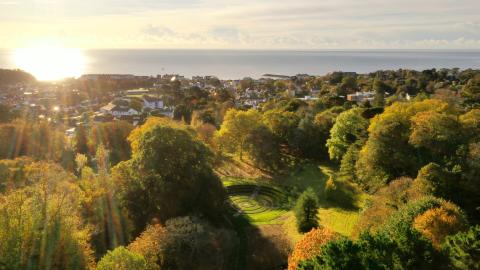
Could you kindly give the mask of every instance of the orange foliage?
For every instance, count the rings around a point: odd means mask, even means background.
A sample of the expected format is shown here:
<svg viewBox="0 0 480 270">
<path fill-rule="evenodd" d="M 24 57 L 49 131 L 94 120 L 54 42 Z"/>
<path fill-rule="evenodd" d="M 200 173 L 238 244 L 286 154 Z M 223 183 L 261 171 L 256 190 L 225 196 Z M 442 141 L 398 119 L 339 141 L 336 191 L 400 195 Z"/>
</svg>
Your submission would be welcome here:
<svg viewBox="0 0 480 270">
<path fill-rule="evenodd" d="M 455 234 L 467 228 L 467 222 L 465 217 L 457 206 L 451 203 L 447 203 L 440 207 L 431 209 L 415 218 L 413 226 L 426 237 L 431 240 L 435 247 L 439 248 L 446 236 Z"/>
<path fill-rule="evenodd" d="M 158 224 L 148 226 L 144 232 L 131 243 L 127 248 L 131 251 L 137 253 L 141 255 L 146 259 L 147 263 L 147 268 L 150 270 L 155 269 L 159 269 L 159 263 L 162 259 L 161 254 L 162 243 L 166 232 L 165 228 Z"/>
<path fill-rule="evenodd" d="M 331 240 L 335 239 L 337 236 L 334 232 L 328 229 L 324 228 L 315 228 L 309 232 L 304 235 L 303 239 L 296 244 L 294 249 L 288 259 L 288 270 L 292 270 L 297 269 L 298 264 L 302 261 L 307 260 L 313 258 L 321 252 L 321 248 Z"/>
</svg>

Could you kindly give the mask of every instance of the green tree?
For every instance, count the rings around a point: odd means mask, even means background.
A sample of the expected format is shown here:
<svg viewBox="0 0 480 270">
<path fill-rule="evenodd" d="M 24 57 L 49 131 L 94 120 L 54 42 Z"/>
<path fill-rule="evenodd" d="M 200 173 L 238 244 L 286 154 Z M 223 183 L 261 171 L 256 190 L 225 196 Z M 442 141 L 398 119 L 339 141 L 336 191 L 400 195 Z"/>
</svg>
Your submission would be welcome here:
<svg viewBox="0 0 480 270">
<path fill-rule="evenodd" d="M 108 253 L 98 262 L 97 266 L 97 270 L 146 270 L 146 262 L 144 258 L 140 255 L 135 253 L 128 250 L 125 247 L 121 246 L 112 251 L 108 251 Z"/>
<path fill-rule="evenodd" d="M 282 139 L 283 142 L 287 142 L 291 141 L 294 135 L 295 130 L 298 125 L 300 120 L 298 116 L 293 112 L 289 111 L 275 110 L 271 110 L 264 113 L 262 121 L 275 135 Z"/>
<path fill-rule="evenodd" d="M 467 270 L 474 269 L 480 269 L 480 226 L 476 225 L 471 227 L 467 232 L 460 232 L 452 236 L 447 237 L 443 245 L 442 249 L 447 255 L 451 265 L 455 269 Z"/>
<path fill-rule="evenodd" d="M 318 212 L 318 202 L 316 194 L 312 188 L 309 188 L 301 194 L 296 203 L 295 210 L 294 209 L 297 222 L 297 227 L 298 231 L 304 233 L 309 231 L 313 228 L 319 227 L 317 214 Z"/>
<path fill-rule="evenodd" d="M 262 125 L 257 128 L 251 131 L 246 140 L 246 146 L 249 157 L 259 166 L 266 169 L 272 170 L 278 170 L 283 166 L 282 159 L 281 146 L 279 138 L 274 134 L 266 127 L 266 126 Z"/>
<path fill-rule="evenodd" d="M 132 159 L 118 164 L 113 170 L 119 197 L 124 206 L 128 211 L 134 222 L 137 233 L 141 232 L 147 223 L 154 219 L 163 222 L 171 218 L 192 213 L 202 214 L 213 220 L 219 220 L 226 196 L 225 192 L 218 178 L 212 170 L 213 155 L 207 146 L 197 139 L 193 131 L 184 125 L 167 119 L 157 118 L 150 118 L 145 124 L 132 132 L 129 138 L 132 145 Z"/>
<path fill-rule="evenodd" d="M 444 262 L 439 252 L 436 251 L 431 244 L 427 241 L 417 232 L 407 228 L 399 238 L 393 238 L 383 233 L 372 234 L 368 233 L 362 234 L 356 242 L 346 238 L 343 238 L 329 242 L 315 258 L 302 262 L 298 269 L 332 270 L 331 269 L 345 270 L 350 269 L 413 269 L 442 269 Z"/>
<path fill-rule="evenodd" d="M 476 75 L 473 79 L 472 77 L 463 88 L 461 94 L 465 99 L 465 103 L 468 105 L 477 105 L 480 101 L 480 75 Z"/>
<path fill-rule="evenodd" d="M 342 113 L 336 118 L 335 123 L 332 128 L 330 132 L 330 137 L 327 141 L 327 145 L 329 154 L 331 159 L 341 160 L 347 151 L 350 146 L 358 140 L 364 140 L 367 136 L 367 130 L 369 123 L 366 119 L 362 117 L 362 109 L 358 108 L 354 108 L 349 110 Z"/>
<path fill-rule="evenodd" d="M 379 107 L 383 107 L 385 104 L 385 95 L 387 91 L 391 91 L 391 87 L 380 79 L 376 78 L 373 83 L 373 90 L 375 94 L 373 102 L 372 101 L 373 106 Z"/>
</svg>

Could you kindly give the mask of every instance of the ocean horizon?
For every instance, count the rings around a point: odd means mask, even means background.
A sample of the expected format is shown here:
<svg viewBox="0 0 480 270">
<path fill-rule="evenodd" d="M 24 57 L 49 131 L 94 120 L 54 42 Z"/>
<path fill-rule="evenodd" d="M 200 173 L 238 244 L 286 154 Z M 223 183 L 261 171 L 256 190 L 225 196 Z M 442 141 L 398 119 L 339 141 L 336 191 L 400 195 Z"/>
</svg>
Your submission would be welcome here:
<svg viewBox="0 0 480 270">
<path fill-rule="evenodd" d="M 292 75 L 299 74 L 324 75 L 329 72 L 338 71 L 365 73 L 381 70 L 412 69 L 416 70 L 448 68 L 473 69 L 480 69 L 480 50 L 231 50 L 165 49 L 96 49 L 96 50 L 82 50 L 85 60 L 84 74 L 130 74 L 141 75 L 178 74 L 190 77 L 198 75 L 202 76 L 211 75 L 224 79 L 237 79 L 245 77 L 260 78 L 263 74 Z M 2 49 L 0 53 L 0 68 L 17 68 L 14 59 L 14 50 Z"/>
</svg>

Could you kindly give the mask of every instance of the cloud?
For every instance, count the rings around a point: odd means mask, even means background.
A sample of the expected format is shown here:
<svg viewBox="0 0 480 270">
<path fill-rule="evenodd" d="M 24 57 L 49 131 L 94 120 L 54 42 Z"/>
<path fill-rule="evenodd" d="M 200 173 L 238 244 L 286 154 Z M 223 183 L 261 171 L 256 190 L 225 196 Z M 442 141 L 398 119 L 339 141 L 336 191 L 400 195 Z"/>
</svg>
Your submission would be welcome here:
<svg viewBox="0 0 480 270">
<path fill-rule="evenodd" d="M 252 48 L 327 49 L 360 48 L 480 48 L 480 21 L 478 17 L 480 1 L 476 0 L 390 0 L 321 0 L 173 0 L 112 0 L 90 1 L 64 0 L 0 0 L 0 39 L 6 41 L 3 46 L 20 46 L 25 42 L 47 36 L 59 36 L 67 44 L 81 44 L 86 47 L 108 48 L 109 46 L 163 48 Z M 1 3 L 19 3 L 6 5 Z"/>
<path fill-rule="evenodd" d="M 147 35 L 150 36 L 158 38 L 167 37 L 171 37 L 176 35 L 176 33 L 172 30 L 169 28 L 161 26 L 155 26 L 151 24 L 149 24 L 144 28 L 142 32 Z"/>
</svg>

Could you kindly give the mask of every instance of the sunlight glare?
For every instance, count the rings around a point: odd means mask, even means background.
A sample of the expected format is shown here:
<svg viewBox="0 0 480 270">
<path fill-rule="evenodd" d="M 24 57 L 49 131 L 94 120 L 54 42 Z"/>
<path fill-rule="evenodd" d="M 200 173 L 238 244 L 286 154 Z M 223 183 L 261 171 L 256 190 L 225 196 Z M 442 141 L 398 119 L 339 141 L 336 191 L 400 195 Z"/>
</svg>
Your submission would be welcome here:
<svg viewBox="0 0 480 270">
<path fill-rule="evenodd" d="M 71 77 L 78 77 L 83 74 L 85 66 L 85 57 L 80 49 L 66 48 L 21 48 L 14 51 L 14 60 L 18 68 L 30 73 L 39 80 L 44 81 L 53 81 Z"/>
</svg>

